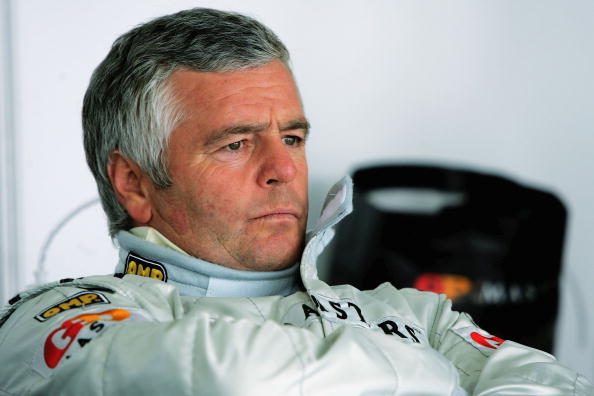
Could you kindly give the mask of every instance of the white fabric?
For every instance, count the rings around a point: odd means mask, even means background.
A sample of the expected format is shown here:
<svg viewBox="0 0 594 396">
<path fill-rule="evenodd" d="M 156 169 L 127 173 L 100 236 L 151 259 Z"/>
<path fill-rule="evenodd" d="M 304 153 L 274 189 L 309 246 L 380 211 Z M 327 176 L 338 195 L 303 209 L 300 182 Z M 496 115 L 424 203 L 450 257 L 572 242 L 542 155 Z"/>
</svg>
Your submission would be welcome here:
<svg viewBox="0 0 594 396">
<path fill-rule="evenodd" d="M 168 248 L 183 254 L 188 255 L 185 251 L 172 242 L 157 230 L 152 227 L 146 226 L 139 227 L 135 227 L 129 230 L 133 235 L 144 240 L 160 246 Z"/>
<path fill-rule="evenodd" d="M 24 295 L 0 317 L 0 395 L 197 395 L 413 395 L 417 396 L 594 395 L 593 389 L 583 377 L 557 363 L 551 355 L 508 341 L 499 340 L 478 328 L 467 315 L 454 312 L 445 296 L 411 289 L 398 290 L 386 283 L 371 291 L 360 291 L 350 286 L 329 286 L 315 277 L 315 260 L 332 231 L 328 229 L 340 216 L 329 215 L 310 237 L 301 262 L 302 279 L 307 290 L 284 297 L 226 298 L 181 296 L 175 285 L 131 274 L 123 277 L 98 276 L 51 285 Z M 347 214 L 349 202 L 342 201 L 336 206 L 341 214 Z M 350 188 L 348 182 L 339 188 Z"/>
</svg>

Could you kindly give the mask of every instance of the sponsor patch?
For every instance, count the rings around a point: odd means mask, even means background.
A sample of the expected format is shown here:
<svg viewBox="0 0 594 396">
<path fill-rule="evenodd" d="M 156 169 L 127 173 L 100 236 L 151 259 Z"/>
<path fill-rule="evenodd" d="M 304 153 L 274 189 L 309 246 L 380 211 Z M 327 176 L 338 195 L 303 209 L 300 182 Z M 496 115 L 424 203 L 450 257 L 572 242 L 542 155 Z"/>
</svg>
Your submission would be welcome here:
<svg viewBox="0 0 594 396">
<path fill-rule="evenodd" d="M 312 323 L 320 323 L 320 316 L 318 312 L 314 307 L 303 302 L 299 302 L 292 305 L 286 312 L 280 321 L 285 325 L 290 325 L 298 327 L 306 328 Z"/>
<path fill-rule="evenodd" d="M 473 340 L 474 341 L 479 344 L 488 348 L 493 349 L 497 349 L 504 341 L 504 340 L 500 338 L 495 336 L 491 336 L 487 337 L 477 332 L 473 332 L 469 334 Z"/>
<path fill-rule="evenodd" d="M 373 328 L 378 328 L 385 334 L 391 336 L 395 336 L 403 340 L 425 345 L 429 345 L 427 337 L 423 329 L 400 317 L 392 316 L 388 316 L 371 323 Z"/>
<path fill-rule="evenodd" d="M 382 332 L 387 335 L 397 337 L 405 341 L 427 345 L 428 341 L 424 330 L 413 323 L 400 317 L 392 316 L 387 316 L 370 321 L 366 317 L 367 315 L 359 305 L 349 299 L 332 300 L 320 295 L 312 294 L 310 296 L 314 306 L 302 304 L 303 317 L 303 321 L 306 322 L 312 317 L 319 318 L 321 317 L 328 321 L 342 325 L 348 325 L 367 328 Z"/>
<path fill-rule="evenodd" d="M 126 274 L 132 274 L 140 276 L 147 277 L 167 282 L 167 272 L 164 266 L 158 262 L 146 259 L 135 254 L 130 252 L 126 258 L 125 271 Z"/>
<path fill-rule="evenodd" d="M 333 323 L 354 325 L 359 327 L 370 328 L 370 326 L 367 322 L 360 307 L 356 304 L 348 299 L 333 300 L 321 295 L 314 294 L 310 294 L 310 297 L 314 305 L 315 310 L 325 319 Z M 308 310 L 304 308 L 304 313 L 307 318 L 308 315 Z"/>
<path fill-rule="evenodd" d="M 76 308 L 86 307 L 97 304 L 109 304 L 110 302 L 103 294 L 93 291 L 83 291 L 68 297 L 46 308 L 33 318 L 40 322 L 43 322 L 51 318 L 60 313 Z"/>
<path fill-rule="evenodd" d="M 506 341 L 498 337 L 494 336 L 475 326 L 470 326 L 452 330 L 466 341 L 484 353 L 488 355 L 499 348 L 499 347 Z"/>
<path fill-rule="evenodd" d="M 123 321 L 132 320 L 148 320 L 140 311 L 137 312 L 129 309 L 113 308 L 111 309 L 94 312 L 86 312 L 64 321 L 61 325 L 55 328 L 48 334 L 43 343 L 37 350 L 36 354 L 33 361 L 33 369 L 42 375 L 47 378 L 52 374 L 54 369 L 62 362 L 69 359 L 78 352 L 103 333 L 106 329 Z"/>
</svg>

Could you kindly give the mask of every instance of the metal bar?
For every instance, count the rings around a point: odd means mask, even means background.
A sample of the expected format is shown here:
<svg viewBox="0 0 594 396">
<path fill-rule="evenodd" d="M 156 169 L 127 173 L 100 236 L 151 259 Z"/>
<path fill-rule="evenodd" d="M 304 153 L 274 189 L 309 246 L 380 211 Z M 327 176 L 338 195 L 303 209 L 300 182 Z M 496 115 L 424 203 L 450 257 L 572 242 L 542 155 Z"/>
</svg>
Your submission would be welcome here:
<svg viewBox="0 0 594 396">
<path fill-rule="evenodd" d="M 0 75 L 2 85 L 0 101 L 0 235 L 0 305 L 5 304 L 8 299 L 23 287 L 21 280 L 19 257 L 18 193 L 19 189 L 17 174 L 17 146 L 15 129 L 14 106 L 13 39 L 13 30 L 12 23 L 13 9 L 11 0 L 2 0 L 0 12 L 0 27 L 2 31 L 0 35 L 1 57 Z"/>
</svg>

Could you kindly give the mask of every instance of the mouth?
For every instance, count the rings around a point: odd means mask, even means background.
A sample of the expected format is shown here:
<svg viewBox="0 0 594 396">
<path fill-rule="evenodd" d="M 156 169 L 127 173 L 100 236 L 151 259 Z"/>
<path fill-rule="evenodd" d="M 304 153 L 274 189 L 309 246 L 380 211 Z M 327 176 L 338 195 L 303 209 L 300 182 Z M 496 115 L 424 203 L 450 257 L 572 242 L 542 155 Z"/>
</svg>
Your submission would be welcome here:
<svg viewBox="0 0 594 396">
<path fill-rule="evenodd" d="M 260 220 L 292 220 L 299 219 L 299 214 L 296 210 L 292 209 L 277 209 L 260 214 L 250 219 L 251 221 Z"/>
</svg>

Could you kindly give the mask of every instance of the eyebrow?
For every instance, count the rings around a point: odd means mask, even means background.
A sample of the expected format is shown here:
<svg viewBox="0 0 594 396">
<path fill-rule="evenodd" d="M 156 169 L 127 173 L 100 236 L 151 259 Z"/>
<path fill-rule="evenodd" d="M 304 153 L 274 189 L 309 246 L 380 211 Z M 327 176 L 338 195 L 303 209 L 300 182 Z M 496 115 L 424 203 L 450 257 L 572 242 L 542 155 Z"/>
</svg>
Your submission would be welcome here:
<svg viewBox="0 0 594 396">
<path fill-rule="evenodd" d="M 241 135 L 260 132 L 265 130 L 270 125 L 265 123 L 257 123 L 253 124 L 241 124 L 229 126 L 212 132 L 209 135 L 205 143 L 205 146 L 212 146 L 232 135 Z M 291 120 L 283 124 L 281 124 L 279 129 L 281 132 L 301 129 L 304 130 L 304 139 L 306 139 L 309 134 L 310 124 L 305 118 L 299 118 L 297 119 Z"/>
</svg>

